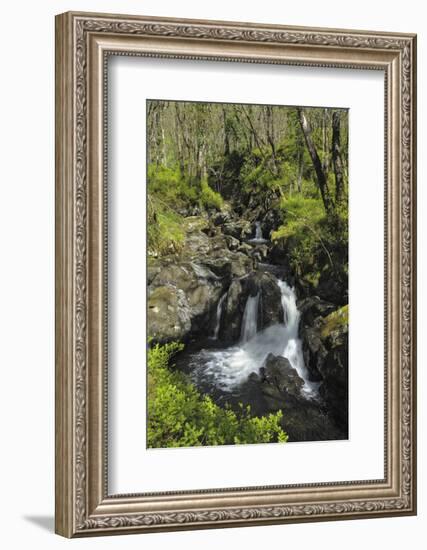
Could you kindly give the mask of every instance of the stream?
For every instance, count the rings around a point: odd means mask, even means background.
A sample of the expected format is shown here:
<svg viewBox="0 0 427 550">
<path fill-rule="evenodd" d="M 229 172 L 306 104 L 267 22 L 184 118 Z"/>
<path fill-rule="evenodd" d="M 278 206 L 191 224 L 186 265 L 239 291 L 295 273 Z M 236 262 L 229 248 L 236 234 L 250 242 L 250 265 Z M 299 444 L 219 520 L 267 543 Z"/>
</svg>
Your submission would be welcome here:
<svg viewBox="0 0 427 550">
<path fill-rule="evenodd" d="M 210 337 L 198 343 L 196 348 L 188 347 L 179 360 L 177 366 L 188 374 L 198 389 L 204 393 L 210 394 L 215 401 L 224 404 L 225 402 L 250 404 L 252 409 L 262 415 L 265 411 L 263 399 L 256 385 L 250 382 L 251 373 L 258 374 L 269 353 L 286 358 L 304 381 L 303 392 L 308 399 L 316 399 L 319 383 L 308 380 L 308 372 L 305 366 L 301 341 L 298 336 L 300 313 L 297 307 L 295 290 L 282 278 L 274 275 L 277 285 L 280 290 L 281 302 L 284 314 L 281 322 L 259 330 L 260 290 L 253 296 L 248 296 L 243 315 L 239 343 L 224 347 L 224 343 L 218 339 L 221 327 L 222 312 L 227 294 L 223 294 L 218 302 L 215 313 L 215 323 L 213 332 Z M 255 237 L 249 241 L 255 246 L 268 242 L 262 235 L 260 225 L 258 221 L 255 225 Z M 276 266 L 269 264 L 259 264 L 258 271 L 273 274 Z"/>
</svg>

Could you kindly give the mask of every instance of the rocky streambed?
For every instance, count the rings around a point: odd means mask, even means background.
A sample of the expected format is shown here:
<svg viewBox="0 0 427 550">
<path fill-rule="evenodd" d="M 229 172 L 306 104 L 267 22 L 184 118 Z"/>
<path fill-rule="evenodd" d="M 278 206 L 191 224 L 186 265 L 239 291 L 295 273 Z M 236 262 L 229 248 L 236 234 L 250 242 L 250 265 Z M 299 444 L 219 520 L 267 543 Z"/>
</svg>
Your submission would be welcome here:
<svg viewBox="0 0 427 550">
<path fill-rule="evenodd" d="M 266 221 L 242 218 L 229 211 L 186 217 L 184 221 L 186 238 L 181 251 L 160 258 L 150 257 L 148 269 L 148 335 L 155 342 L 181 341 L 187 345 L 176 360 L 177 368 L 187 373 L 201 392 L 209 394 L 219 404 L 229 403 L 233 407 L 249 404 L 254 414 L 261 415 L 279 410 L 283 410 L 283 426 L 292 441 L 347 439 L 348 433 L 348 308 L 340 304 L 300 288 L 286 261 L 286 250 L 279 250 L 265 237 L 271 228 Z M 328 286 L 327 298 L 332 295 Z"/>
</svg>

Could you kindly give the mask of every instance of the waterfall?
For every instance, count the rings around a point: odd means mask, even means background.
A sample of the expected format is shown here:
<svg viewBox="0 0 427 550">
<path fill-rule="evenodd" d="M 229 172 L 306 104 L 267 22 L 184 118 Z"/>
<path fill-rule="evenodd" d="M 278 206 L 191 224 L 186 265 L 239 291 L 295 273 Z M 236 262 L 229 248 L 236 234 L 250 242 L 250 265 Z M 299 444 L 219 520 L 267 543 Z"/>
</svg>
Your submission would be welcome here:
<svg viewBox="0 0 427 550">
<path fill-rule="evenodd" d="M 258 221 L 256 221 L 255 224 L 255 239 L 258 240 L 263 240 L 263 236 L 262 232 L 261 223 Z"/>
<path fill-rule="evenodd" d="M 223 304 L 228 293 L 224 293 L 222 297 L 220 299 L 217 305 L 216 314 L 216 319 L 215 323 L 214 332 L 212 338 L 216 340 L 218 339 L 219 332 L 220 328 L 222 313 Z"/>
<path fill-rule="evenodd" d="M 249 296 L 247 300 L 242 321 L 241 336 L 240 340 L 242 344 L 243 343 L 247 342 L 254 337 L 257 332 L 258 322 L 258 314 L 259 292 L 254 296 Z"/>
<path fill-rule="evenodd" d="M 296 369 L 299 375 L 305 382 L 305 386 L 308 391 L 315 389 L 315 385 L 308 381 L 308 372 L 305 366 L 302 349 L 302 343 L 298 336 L 299 331 L 300 313 L 297 307 L 295 291 L 284 280 L 278 280 L 277 283 L 281 291 L 281 301 L 284 313 L 284 324 L 286 328 L 287 336 L 287 340 L 282 356 L 288 359 L 292 367 Z"/>
<path fill-rule="evenodd" d="M 269 242 L 263 236 L 261 224 L 261 222 L 257 221 L 255 223 L 255 237 L 251 239 L 249 239 L 249 242 L 256 244 L 263 244 Z"/>
<path fill-rule="evenodd" d="M 292 366 L 304 381 L 303 391 L 308 396 L 315 396 L 319 384 L 308 380 L 308 372 L 304 363 L 301 341 L 298 336 L 300 313 L 297 307 L 295 290 L 284 281 L 277 279 L 277 283 L 281 294 L 281 302 L 284 313 L 283 321 L 257 332 L 257 325 L 259 294 L 248 297 L 243 316 L 240 342 L 234 346 L 223 349 L 204 349 L 192 356 L 190 363 L 192 367 L 192 375 L 196 383 L 214 385 L 224 391 L 231 391 L 247 380 L 252 372 L 258 373 L 269 353 L 287 358 Z"/>
</svg>

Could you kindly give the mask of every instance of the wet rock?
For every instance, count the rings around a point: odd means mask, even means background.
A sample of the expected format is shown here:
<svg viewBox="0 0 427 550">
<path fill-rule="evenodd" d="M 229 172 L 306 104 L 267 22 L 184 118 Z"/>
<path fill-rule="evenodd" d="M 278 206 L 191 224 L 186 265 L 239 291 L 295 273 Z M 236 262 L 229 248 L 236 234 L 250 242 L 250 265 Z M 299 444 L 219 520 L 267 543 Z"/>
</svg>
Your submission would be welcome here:
<svg viewBox="0 0 427 550">
<path fill-rule="evenodd" d="M 263 223 L 263 229 L 264 235 L 268 236 L 271 232 L 275 230 L 282 224 L 283 218 L 283 212 L 281 208 L 276 208 L 278 209 L 270 208 L 265 214 L 262 218 L 263 220 L 262 225 Z"/>
<path fill-rule="evenodd" d="M 278 240 L 280 241 L 272 242 L 269 251 L 269 261 L 274 264 L 281 267 L 288 273 L 292 273 L 289 262 L 289 254 L 282 240 Z M 288 282 L 294 285 L 294 281 L 289 280 Z"/>
<path fill-rule="evenodd" d="M 244 254 L 239 252 L 231 253 L 231 252 L 225 255 L 231 262 L 231 271 L 233 277 L 243 277 L 247 275 L 254 269 L 255 265 L 253 260 Z"/>
<path fill-rule="evenodd" d="M 307 327 L 303 325 L 300 328 L 300 337 L 303 343 L 303 350 L 304 362 L 309 374 L 309 379 L 316 382 L 322 380 L 322 377 L 320 373 L 320 369 L 326 357 L 327 353 L 319 334 L 319 329 L 315 327 Z"/>
<path fill-rule="evenodd" d="M 244 219 L 234 220 L 228 221 L 222 225 L 222 232 L 226 235 L 230 235 L 235 238 L 240 240 L 250 238 L 253 230 L 250 222 Z"/>
<path fill-rule="evenodd" d="M 269 401 L 273 401 L 273 406 L 275 403 L 280 404 L 279 408 L 288 407 L 306 400 L 303 396 L 301 392 L 304 382 L 299 376 L 297 372 L 291 365 L 288 359 L 282 357 L 278 357 L 270 353 L 267 357 L 260 371 L 261 386 L 261 390 Z"/>
<path fill-rule="evenodd" d="M 281 293 L 276 279 L 272 274 L 259 271 L 252 271 L 246 276 L 233 280 L 228 290 L 224 305 L 224 309 L 222 325 L 219 335 L 221 339 L 230 342 L 236 342 L 240 339 L 243 315 L 249 295 L 253 297 L 259 294 L 260 298 L 258 304 L 258 331 L 275 324 L 283 322 L 284 317 L 284 313 L 281 301 Z"/>
<path fill-rule="evenodd" d="M 268 259 L 269 249 L 268 245 L 264 244 L 259 244 L 252 248 L 250 252 L 251 257 L 255 258 L 258 262 L 264 262 Z"/>
<path fill-rule="evenodd" d="M 332 270 L 328 269 L 321 273 L 317 287 L 316 292 L 322 299 L 329 301 L 339 306 L 345 305 L 348 301 L 348 275 L 341 269 L 336 269 Z"/>
<path fill-rule="evenodd" d="M 312 326 L 303 326 L 300 333 L 303 343 L 304 362 L 312 380 L 321 381 L 319 392 L 336 423 L 342 429 L 347 429 L 348 423 L 348 305 L 334 311 L 325 317 L 319 317 L 315 319 Z"/>
<path fill-rule="evenodd" d="M 251 377 L 249 383 L 253 384 L 258 383 L 266 404 L 267 412 L 275 412 L 279 410 L 283 412 L 282 424 L 283 428 L 288 434 L 290 441 L 304 441 L 342 439 L 347 438 L 347 432 L 336 427 L 327 412 L 322 406 L 320 402 L 309 398 L 303 392 L 304 382 L 286 358 L 276 356 L 269 354 L 259 374 Z"/>
<path fill-rule="evenodd" d="M 344 306 L 327 317 L 322 324 L 320 333 L 325 347 L 328 351 L 324 361 L 319 366 L 319 371 L 323 381 L 320 392 L 328 405 L 339 427 L 348 425 L 348 306 Z"/>
<path fill-rule="evenodd" d="M 233 343 L 238 341 L 240 337 L 242 320 L 247 297 L 243 291 L 242 281 L 238 279 L 232 280 L 232 282 L 228 290 L 223 307 L 222 321 L 219 333 L 219 338 L 224 341 Z"/>
<path fill-rule="evenodd" d="M 281 292 L 277 284 L 277 280 L 271 273 L 259 272 L 254 275 L 254 282 L 256 286 L 260 291 L 259 314 L 259 329 L 263 329 L 275 324 L 282 323 L 284 319 L 284 313 L 281 300 Z"/>
<path fill-rule="evenodd" d="M 336 309 L 335 305 L 322 299 L 318 296 L 310 296 L 298 302 L 298 308 L 301 314 L 301 324 L 308 326 L 313 325 L 316 319 L 320 317 L 325 317 L 331 313 Z"/>
</svg>

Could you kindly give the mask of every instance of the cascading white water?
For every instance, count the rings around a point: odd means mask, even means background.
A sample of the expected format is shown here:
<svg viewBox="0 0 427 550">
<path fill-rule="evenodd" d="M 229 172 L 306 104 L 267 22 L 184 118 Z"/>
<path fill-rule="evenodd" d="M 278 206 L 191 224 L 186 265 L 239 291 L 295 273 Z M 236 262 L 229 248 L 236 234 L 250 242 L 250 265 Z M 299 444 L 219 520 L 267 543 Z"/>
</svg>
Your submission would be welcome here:
<svg viewBox="0 0 427 550">
<path fill-rule="evenodd" d="M 281 301 L 284 313 L 284 322 L 287 332 L 287 340 L 285 348 L 281 355 L 289 360 L 292 367 L 296 369 L 299 375 L 305 382 L 305 389 L 309 391 L 316 389 L 317 385 L 312 383 L 308 380 L 308 372 L 305 366 L 302 348 L 302 343 L 298 336 L 300 317 L 300 313 L 296 304 L 296 296 L 294 290 L 284 280 L 278 280 L 278 285 L 281 291 Z"/>
<path fill-rule="evenodd" d="M 255 239 L 260 240 L 264 239 L 263 238 L 261 224 L 258 220 L 256 223 L 255 221 Z"/>
<path fill-rule="evenodd" d="M 284 312 L 283 322 L 271 326 L 257 333 L 257 316 L 259 295 L 248 298 L 242 323 L 241 341 L 237 345 L 224 349 L 209 350 L 205 349 L 194 355 L 191 359 L 192 372 L 195 382 L 204 382 L 215 385 L 223 391 L 231 391 L 247 380 L 252 372 L 258 373 L 269 353 L 287 358 L 291 365 L 305 382 L 303 390 L 308 396 L 315 394 L 318 384 L 308 381 L 302 350 L 302 344 L 298 336 L 300 314 L 296 305 L 296 296 L 294 290 L 284 280 L 276 280 L 281 292 L 281 301 Z"/>
<path fill-rule="evenodd" d="M 217 306 L 216 313 L 216 318 L 213 336 L 211 337 L 216 340 L 218 339 L 218 338 L 220 327 L 222 314 L 222 310 L 225 299 L 228 293 L 224 293 L 220 299 Z"/>
<path fill-rule="evenodd" d="M 249 296 L 247 300 L 242 320 L 241 335 L 240 342 L 243 344 L 253 338 L 257 332 L 258 320 L 258 312 L 259 296 L 259 292 L 254 296 Z"/>
<path fill-rule="evenodd" d="M 249 242 L 256 244 L 262 244 L 268 242 L 263 236 L 261 224 L 261 222 L 257 221 L 255 223 L 255 237 L 249 240 Z"/>
</svg>

